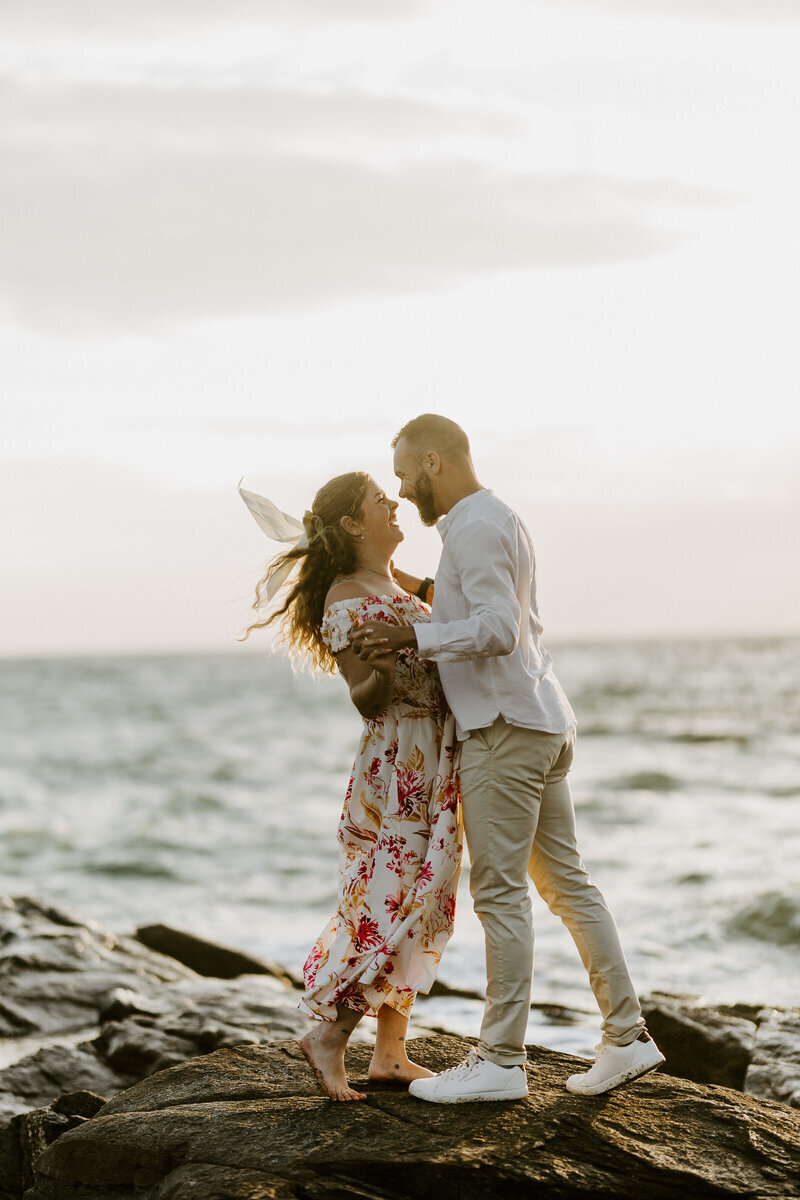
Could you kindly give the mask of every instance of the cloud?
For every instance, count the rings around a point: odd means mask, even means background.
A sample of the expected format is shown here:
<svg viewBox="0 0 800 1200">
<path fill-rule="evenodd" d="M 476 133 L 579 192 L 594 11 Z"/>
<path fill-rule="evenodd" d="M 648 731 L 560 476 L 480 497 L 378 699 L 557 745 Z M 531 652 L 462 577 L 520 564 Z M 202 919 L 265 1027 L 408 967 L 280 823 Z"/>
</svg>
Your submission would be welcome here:
<svg viewBox="0 0 800 1200">
<path fill-rule="evenodd" d="M 704 19 L 738 20 L 758 22 L 776 20 L 796 21 L 800 15 L 796 0 L 613 0 L 614 7 L 625 9 L 637 16 L 649 12 L 658 12 L 670 16 L 685 14 Z"/>
<path fill-rule="evenodd" d="M 18 33 L 48 36 L 63 34 L 122 34 L 178 24 L 192 26 L 196 31 L 209 24 L 245 22 L 300 21 L 309 19 L 335 21 L 340 19 L 383 20 L 401 15 L 415 15 L 423 5 L 421 0 L 266 0 L 162 0 L 74 0 L 67 4 L 60 0 L 3 0 L 3 21 L 6 34 Z"/>
<path fill-rule="evenodd" d="M 142 326 L 173 318 L 257 312 L 311 304 L 342 295 L 428 289 L 460 277 L 512 269 L 621 261 L 657 252 L 675 244 L 681 211 L 708 202 L 708 196 L 666 183 L 642 184 L 589 175 L 540 176 L 492 169 L 466 158 L 412 156 L 394 166 L 372 164 L 336 151 L 336 136 L 365 135 L 372 144 L 399 144 L 428 130 L 435 138 L 464 120 L 427 105 L 341 94 L 331 97 L 248 91 L 246 97 L 196 93 L 188 89 L 140 93 L 99 86 L 93 89 L 11 89 L 16 119 L 6 135 L 0 193 L 6 233 L 0 252 L 1 304 L 16 320 L 48 326 Z M 332 147 L 325 155 L 302 149 L 302 128 L 318 132 L 327 119 Z"/>
<path fill-rule="evenodd" d="M 40 144 L 68 148 L 92 143 L 99 149 L 127 142 L 149 147 L 177 148 L 208 155 L 223 147 L 260 152 L 266 146 L 296 144 L 297 138 L 314 137 L 317 145 L 327 146 L 329 154 L 348 134 L 392 148 L 404 142 L 418 150 L 421 139 L 452 139 L 460 135 L 519 133 L 520 120 L 469 107 L 445 107 L 423 99 L 335 89 L 242 85 L 234 86 L 194 85 L 185 81 L 179 86 L 123 83 L 32 86 L 0 78 L 0 101 L 7 116 L 2 135 L 8 145 Z"/>
</svg>

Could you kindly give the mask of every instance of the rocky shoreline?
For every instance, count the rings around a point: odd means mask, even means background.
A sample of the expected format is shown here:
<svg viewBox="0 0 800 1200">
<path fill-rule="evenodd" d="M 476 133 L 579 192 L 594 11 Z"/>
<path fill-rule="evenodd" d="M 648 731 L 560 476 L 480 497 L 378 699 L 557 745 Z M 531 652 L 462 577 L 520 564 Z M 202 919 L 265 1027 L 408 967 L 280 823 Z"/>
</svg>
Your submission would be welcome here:
<svg viewBox="0 0 800 1200">
<path fill-rule="evenodd" d="M 796 1197 L 800 1172 L 800 1010 L 701 1005 L 691 998 L 655 994 L 644 1000 L 648 1023 L 668 1059 L 665 1070 L 609 1096 L 589 1101 L 568 1096 L 562 1081 L 577 1065 L 573 1057 L 530 1046 L 531 1099 L 516 1105 L 422 1106 L 404 1092 L 370 1084 L 367 1105 L 334 1106 L 321 1096 L 295 1041 L 308 1024 L 297 1011 L 297 980 L 286 969 L 162 926 L 150 926 L 126 938 L 27 898 L 5 899 L 0 906 L 0 1200 L 127 1200 L 281 1200 L 285 1197 L 432 1197 L 458 1190 L 466 1197 L 500 1194 L 548 1196 L 710 1196 Z M 466 1040 L 442 1034 L 414 1043 L 419 1059 L 437 1070 L 464 1055 Z M 369 1047 L 352 1047 L 355 1074 L 366 1068 Z"/>
</svg>

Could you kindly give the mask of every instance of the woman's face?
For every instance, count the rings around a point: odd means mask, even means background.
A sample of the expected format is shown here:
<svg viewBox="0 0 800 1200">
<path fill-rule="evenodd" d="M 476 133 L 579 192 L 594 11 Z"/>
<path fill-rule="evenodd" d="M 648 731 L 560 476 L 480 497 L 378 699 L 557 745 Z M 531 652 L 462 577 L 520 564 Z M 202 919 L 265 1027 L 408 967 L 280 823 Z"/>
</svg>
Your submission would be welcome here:
<svg viewBox="0 0 800 1200">
<path fill-rule="evenodd" d="M 388 549 L 390 553 L 405 538 L 395 519 L 398 502 L 389 497 L 370 476 L 362 505 L 362 511 L 357 523 L 365 538 L 362 544 L 365 548 Z"/>
</svg>

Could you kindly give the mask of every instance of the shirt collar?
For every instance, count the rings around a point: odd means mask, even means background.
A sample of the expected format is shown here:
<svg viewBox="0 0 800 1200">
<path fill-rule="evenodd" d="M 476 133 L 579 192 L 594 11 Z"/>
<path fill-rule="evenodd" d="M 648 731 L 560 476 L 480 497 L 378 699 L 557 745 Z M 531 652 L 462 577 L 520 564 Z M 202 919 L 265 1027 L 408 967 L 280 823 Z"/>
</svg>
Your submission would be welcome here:
<svg viewBox="0 0 800 1200">
<path fill-rule="evenodd" d="M 483 488 L 464 497 L 459 501 L 437 522 L 436 527 L 443 541 L 457 515 L 465 510 L 482 495 L 492 495 L 491 489 Z"/>
</svg>

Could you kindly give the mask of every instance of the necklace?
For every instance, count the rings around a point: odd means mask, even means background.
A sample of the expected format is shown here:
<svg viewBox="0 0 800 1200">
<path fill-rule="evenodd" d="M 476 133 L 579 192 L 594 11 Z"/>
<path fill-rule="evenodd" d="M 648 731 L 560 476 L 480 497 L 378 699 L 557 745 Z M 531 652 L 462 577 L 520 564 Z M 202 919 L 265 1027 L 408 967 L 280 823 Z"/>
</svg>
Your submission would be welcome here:
<svg viewBox="0 0 800 1200">
<path fill-rule="evenodd" d="M 379 578 L 394 585 L 395 581 L 392 576 L 367 567 L 356 568 L 356 573 L 349 576 L 341 576 L 334 580 L 334 584 L 351 580 L 357 580 L 357 573 L 370 573 Z"/>
<path fill-rule="evenodd" d="M 380 572 L 374 569 L 367 567 L 361 567 L 356 569 L 366 573 L 370 573 L 380 578 L 394 583 L 392 576 L 386 573 Z"/>
</svg>

